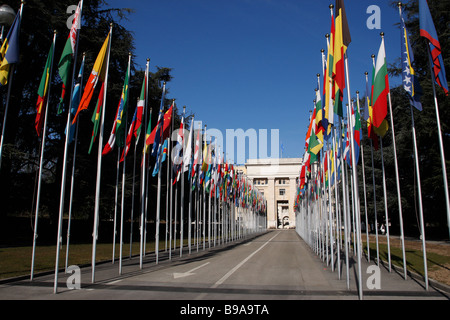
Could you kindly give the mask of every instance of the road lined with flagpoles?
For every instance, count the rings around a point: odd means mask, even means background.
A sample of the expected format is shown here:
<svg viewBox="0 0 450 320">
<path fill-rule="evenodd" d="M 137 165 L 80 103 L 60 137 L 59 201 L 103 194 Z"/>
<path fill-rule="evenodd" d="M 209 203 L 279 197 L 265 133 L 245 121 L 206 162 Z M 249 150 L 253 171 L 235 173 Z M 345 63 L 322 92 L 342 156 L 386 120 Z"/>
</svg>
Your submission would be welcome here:
<svg viewBox="0 0 450 320">
<path fill-rule="evenodd" d="M 349 61 L 347 52 L 351 39 L 343 0 L 336 0 L 336 7 L 330 4 L 331 20 L 331 30 L 327 37 L 327 55 L 322 51 L 322 81 L 321 74 L 317 74 L 316 96 L 310 116 L 310 122 L 305 141 L 305 151 L 297 185 L 296 220 L 297 233 L 306 241 L 317 255 L 333 270 L 336 264 L 339 279 L 341 279 L 341 268 L 345 268 L 344 275 L 348 290 L 350 286 L 350 260 L 352 255 L 356 258 L 357 266 L 359 299 L 363 299 L 362 268 L 363 261 L 362 216 L 362 207 L 359 187 L 361 183 L 358 172 L 362 168 L 364 199 L 365 228 L 367 245 L 366 261 L 371 261 L 369 245 L 369 225 L 366 194 L 366 184 L 364 154 L 362 139 L 361 123 L 366 121 L 372 161 L 374 210 L 373 214 L 376 245 L 376 265 L 380 265 L 378 238 L 379 224 L 385 227 L 387 243 L 387 261 L 388 271 L 392 273 L 387 186 L 383 144 L 383 139 L 388 131 L 391 132 L 398 207 L 400 235 L 402 250 L 403 279 L 407 280 L 408 276 L 404 237 L 403 212 L 392 102 L 383 32 L 380 33 L 381 43 L 377 55 L 371 55 L 373 68 L 371 89 L 369 85 L 368 72 L 365 72 L 366 86 L 363 117 L 361 116 L 359 91 L 356 91 L 356 103 L 351 94 L 349 74 Z M 414 167 L 418 198 L 418 221 L 423 255 L 425 290 L 429 289 L 426 243 L 425 224 L 423 209 L 418 149 L 414 121 L 414 108 L 422 112 L 421 97 L 423 93 L 414 70 L 414 55 L 403 18 L 402 3 L 397 2 L 401 26 L 401 72 L 404 90 L 409 98 L 411 115 Z M 441 158 L 448 226 L 450 233 L 450 215 L 447 176 L 435 85 L 440 86 L 448 96 L 448 85 L 439 41 L 426 0 L 419 0 L 420 36 L 426 38 L 435 107 Z M 376 202 L 373 152 L 380 150 L 384 207 L 383 213 L 385 220 L 379 222 Z M 347 96 L 346 111 L 344 107 L 344 91 Z M 362 160 L 358 167 L 360 155 Z"/>
<path fill-rule="evenodd" d="M 247 300 L 257 301 L 261 305 L 270 300 L 296 300 L 311 299 L 354 300 L 358 299 L 358 279 L 355 265 L 351 259 L 351 280 L 349 289 L 336 276 L 297 234 L 294 230 L 274 230 L 249 233 L 246 237 L 234 242 L 229 242 L 189 254 L 186 246 L 183 257 L 177 256 L 169 260 L 169 252 L 161 252 L 159 256 L 159 264 L 155 264 L 156 256 L 153 252 L 144 257 L 144 269 L 139 268 L 139 256 L 123 260 L 123 272 L 119 276 L 117 266 L 108 262 L 98 264 L 96 268 L 96 283 L 91 283 L 91 266 L 86 266 L 81 269 L 81 287 L 77 290 L 67 289 L 66 282 L 71 275 L 61 270 L 59 278 L 59 294 L 54 296 L 49 289 L 53 280 L 51 275 L 37 277 L 33 282 L 27 280 L 11 282 L 0 285 L 0 298 L 4 300 L 15 299 L 86 300 L 107 299 L 160 301 L 161 300 L 182 300 L 194 304 L 201 305 L 209 300 L 226 300 L 230 303 L 243 303 Z M 427 291 L 423 290 L 423 285 L 412 279 L 406 281 L 397 273 L 390 273 L 382 266 L 380 274 L 380 289 L 371 289 L 367 287 L 371 273 L 365 273 L 362 280 L 364 292 L 367 299 L 440 299 L 447 300 L 449 296 L 434 289 Z M 366 262 L 363 267 L 368 268 L 370 264 Z"/>
</svg>

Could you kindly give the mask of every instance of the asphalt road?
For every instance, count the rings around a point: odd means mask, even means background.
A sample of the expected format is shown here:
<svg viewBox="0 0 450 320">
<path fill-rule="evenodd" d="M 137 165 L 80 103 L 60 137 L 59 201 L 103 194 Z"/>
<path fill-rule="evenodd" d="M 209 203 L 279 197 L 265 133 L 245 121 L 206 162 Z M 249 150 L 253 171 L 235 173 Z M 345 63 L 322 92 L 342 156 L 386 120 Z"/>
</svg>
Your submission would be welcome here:
<svg viewBox="0 0 450 320">
<path fill-rule="evenodd" d="M 91 283 L 91 267 L 81 267 L 81 288 L 70 290 L 66 282 L 70 274 L 59 273 L 58 294 L 53 294 L 54 274 L 38 276 L 31 282 L 27 280 L 14 281 L 0 284 L 0 300 L 150 300 L 157 301 L 168 300 L 189 301 L 191 307 L 199 303 L 213 300 L 226 301 L 321 300 L 358 300 L 357 280 L 357 269 L 354 264 L 350 269 L 349 289 L 343 272 L 341 279 L 318 257 L 310 249 L 294 230 L 274 230 L 242 240 L 208 249 L 197 252 L 194 248 L 191 255 L 184 253 L 182 258 L 173 256 L 171 262 L 167 258 L 167 253 L 160 253 L 159 264 L 155 263 L 154 255 L 146 255 L 142 271 L 139 267 L 139 257 L 123 260 L 123 275 L 118 274 L 118 261 L 97 264 L 96 269 L 95 283 Z M 363 298 L 369 300 L 448 300 L 450 296 L 431 287 L 426 291 L 421 282 L 410 278 L 405 280 L 395 270 L 390 273 L 383 267 L 380 268 L 380 288 L 368 289 L 367 280 L 371 273 L 366 273 L 369 264 L 363 259 Z M 180 306 L 175 312 L 183 312 Z"/>
</svg>

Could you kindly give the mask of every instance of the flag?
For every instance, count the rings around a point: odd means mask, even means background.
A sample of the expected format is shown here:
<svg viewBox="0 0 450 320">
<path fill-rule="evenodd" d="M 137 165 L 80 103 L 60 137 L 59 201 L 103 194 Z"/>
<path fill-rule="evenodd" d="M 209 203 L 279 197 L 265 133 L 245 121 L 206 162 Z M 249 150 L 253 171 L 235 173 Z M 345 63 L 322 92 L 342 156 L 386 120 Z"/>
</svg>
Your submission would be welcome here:
<svg viewBox="0 0 450 320">
<path fill-rule="evenodd" d="M 183 172 L 187 172 L 188 171 L 190 166 L 192 163 L 192 146 L 194 121 L 194 117 L 192 117 L 190 129 L 190 131 L 187 144 L 185 153 L 184 154 L 183 164 L 184 168 L 183 167 Z"/>
<path fill-rule="evenodd" d="M 401 48 L 402 70 L 402 78 L 403 86 L 409 97 L 411 105 L 422 112 L 422 105 L 420 99 L 423 93 L 416 74 L 414 68 L 413 70 L 414 56 L 409 41 L 409 39 L 402 14 L 400 14 L 401 24 Z"/>
<path fill-rule="evenodd" d="M 181 171 L 183 164 L 183 154 L 184 132 L 184 115 L 181 120 L 180 127 L 177 136 L 177 142 L 173 150 L 174 154 L 173 159 L 173 172 L 176 173 L 175 180 L 174 178 L 174 183 L 176 183 L 179 179 Z"/>
<path fill-rule="evenodd" d="M 143 117 L 145 104 L 146 96 L 147 80 L 148 76 L 147 72 L 146 72 L 141 90 L 140 96 L 138 101 L 137 108 L 136 121 L 134 129 L 134 135 L 137 140 L 139 139 L 142 125 L 142 119 Z"/>
<path fill-rule="evenodd" d="M 164 162 L 167 156 L 168 139 L 166 139 L 165 138 L 164 143 L 158 145 L 157 155 L 154 169 L 152 173 L 152 176 L 155 177 L 159 172 L 161 164 Z"/>
<path fill-rule="evenodd" d="M 317 161 L 316 158 L 320 150 L 323 146 L 323 133 L 321 132 L 317 132 L 317 125 L 315 121 L 316 114 L 316 106 L 313 113 L 313 117 L 314 121 L 312 121 L 311 133 L 310 134 L 308 148 L 308 152 L 312 153 L 312 160 L 313 162 Z"/>
<path fill-rule="evenodd" d="M 150 135 L 151 131 L 151 122 L 152 124 L 151 118 L 151 114 L 153 113 L 150 113 L 150 119 L 149 119 L 146 133 L 145 138 L 144 150 L 143 151 L 144 153 L 148 153 L 150 148 L 149 149 L 150 145 L 146 143 L 147 140 Z"/>
<path fill-rule="evenodd" d="M 164 118 L 163 134 L 162 134 L 164 138 L 170 137 L 169 136 L 172 119 L 173 109 L 173 103 L 170 109 L 165 113 Z M 155 127 L 151 133 L 146 139 L 146 144 L 150 145 L 154 143 L 157 127 Z"/>
<path fill-rule="evenodd" d="M 104 42 L 95 62 L 95 63 L 85 87 L 79 106 L 72 123 L 74 124 L 76 121 L 80 112 L 87 109 L 91 100 L 93 93 L 98 81 L 104 82 L 106 75 L 107 66 L 107 62 L 109 57 L 109 47 L 111 35 L 111 29 L 107 37 Z"/>
<path fill-rule="evenodd" d="M 119 105 L 118 109 L 118 113 L 116 127 L 116 139 L 118 147 L 124 147 L 125 143 L 126 123 L 127 111 L 128 107 L 129 91 L 129 82 L 131 63 L 131 55 L 130 55 L 127 72 L 126 74 Z"/>
<path fill-rule="evenodd" d="M 199 158 L 200 140 L 200 130 L 198 130 L 197 135 L 195 146 L 193 163 L 192 164 L 192 170 L 191 175 L 195 182 L 195 178 L 197 173 L 197 167 Z M 193 183 L 193 186 L 195 186 L 195 183 Z"/>
<path fill-rule="evenodd" d="M 389 92 L 389 84 L 387 67 L 385 51 L 384 41 L 384 37 L 382 37 L 381 44 L 378 53 L 376 62 L 374 79 L 373 86 L 373 96 L 372 100 L 373 106 L 373 122 L 372 122 L 375 127 L 380 127 L 387 114 L 387 96 Z"/>
<path fill-rule="evenodd" d="M 372 85 L 370 90 L 369 92 L 368 76 L 366 76 L 366 94 L 364 114 L 364 118 L 366 121 L 367 126 L 368 136 L 372 141 L 372 147 L 376 150 L 378 150 L 378 137 L 375 131 L 376 128 L 373 125 L 373 108 L 372 104 L 373 90 L 373 86 L 375 74 L 375 62 L 373 62 L 372 81 Z M 387 121 L 382 121 L 387 123 Z"/>
<path fill-rule="evenodd" d="M 88 153 L 89 154 L 90 154 L 97 135 L 100 124 L 100 119 L 101 113 L 103 106 L 105 83 L 102 83 L 101 89 L 98 98 L 96 106 L 92 117 L 91 120 L 94 124 L 93 129 L 90 146 Z"/>
<path fill-rule="evenodd" d="M 162 134 L 162 130 L 164 123 L 164 115 L 162 107 L 160 108 L 157 124 L 154 130 L 155 132 L 155 138 L 153 142 L 153 145 L 151 154 L 153 157 L 157 157 L 158 153 L 159 155 L 158 150 L 159 150 L 163 142 Z M 150 139 L 147 139 L 147 145 L 149 145 L 148 140 Z"/>
<path fill-rule="evenodd" d="M 58 114 L 62 114 L 62 103 L 63 105 L 66 89 L 70 86 L 71 69 L 73 61 L 73 57 L 75 52 L 76 43 L 78 35 L 78 30 L 80 29 L 81 21 L 81 0 L 77 7 L 71 29 L 58 65 L 58 69 L 62 82 L 62 92 L 59 105 L 58 106 Z"/>
<path fill-rule="evenodd" d="M 123 162 L 125 157 L 126 157 L 130 148 L 135 126 L 136 122 L 138 108 L 136 108 L 132 120 L 126 139 L 125 144 L 125 146 L 122 152 L 122 156 L 121 157 L 120 162 Z"/>
<path fill-rule="evenodd" d="M 85 61 L 85 57 L 83 57 L 82 64 L 81 64 L 78 76 L 76 80 L 76 84 L 75 84 L 73 93 L 71 109 L 71 115 L 75 115 L 76 111 L 78 108 L 80 102 L 81 96 L 81 92 L 83 84 L 82 83 L 84 68 Z M 76 128 L 74 124 L 70 124 L 69 135 L 69 145 L 73 141 L 75 133 Z"/>
<path fill-rule="evenodd" d="M 431 54 L 431 59 L 433 72 L 433 76 L 435 81 L 444 91 L 447 96 L 448 94 L 448 85 L 445 70 L 445 66 L 443 60 L 441 47 L 431 14 L 426 0 L 419 0 L 419 11 L 420 31 L 420 35 L 426 38 L 429 42 L 429 47 Z"/>
<path fill-rule="evenodd" d="M 355 163 L 358 164 L 360 152 L 362 132 L 360 114 L 358 108 L 355 106 L 356 107 L 352 109 L 353 125 L 354 123 L 353 133 L 354 143 L 355 159 Z"/>
<path fill-rule="evenodd" d="M 334 41 L 333 60 L 333 78 L 335 86 L 334 95 L 335 100 L 334 113 L 343 118 L 343 110 L 342 106 L 343 98 L 343 94 L 345 87 L 345 67 L 344 58 L 347 48 L 351 41 L 351 38 L 347 21 L 345 8 L 343 0 L 336 0 L 336 4 L 335 8 L 336 12 Z"/>
<path fill-rule="evenodd" d="M 8 83 L 8 79 L 11 65 L 19 62 L 19 41 L 20 25 L 21 21 L 20 12 L 18 12 L 2 45 L 0 51 L 0 55 L 1 60 L 0 67 L 0 84 L 4 86 Z"/>
<path fill-rule="evenodd" d="M 116 141 L 119 148 L 125 145 L 124 137 L 125 139 L 126 121 L 122 121 L 125 119 L 128 103 L 128 93 L 130 69 L 130 64 L 129 62 L 126 74 L 121 96 L 117 110 L 111 134 L 109 139 L 103 150 L 102 155 L 105 155 L 111 152 L 115 145 Z"/>
<path fill-rule="evenodd" d="M 38 98 L 36 108 L 37 112 L 35 122 L 35 126 L 38 136 L 40 136 L 44 120 L 45 107 L 48 97 L 48 93 L 51 80 L 51 72 L 53 61 L 53 53 L 54 43 L 52 42 L 47 58 L 40 84 L 38 91 Z"/>
</svg>

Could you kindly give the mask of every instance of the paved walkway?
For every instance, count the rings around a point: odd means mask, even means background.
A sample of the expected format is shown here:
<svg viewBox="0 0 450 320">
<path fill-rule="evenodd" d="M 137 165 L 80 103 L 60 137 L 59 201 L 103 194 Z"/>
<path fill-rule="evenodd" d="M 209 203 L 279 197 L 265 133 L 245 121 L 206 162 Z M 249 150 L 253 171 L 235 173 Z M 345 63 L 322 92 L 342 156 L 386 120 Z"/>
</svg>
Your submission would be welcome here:
<svg viewBox="0 0 450 320">
<path fill-rule="evenodd" d="M 58 294 L 53 294 L 54 274 L 37 276 L 34 281 L 22 280 L 4 283 L 0 283 L 0 300 L 177 300 L 181 301 L 230 300 L 238 301 L 301 300 L 358 300 L 358 267 L 352 260 L 349 275 L 349 287 L 347 287 L 345 265 L 343 266 L 341 279 L 319 258 L 293 230 L 274 230 L 242 240 L 208 249 L 199 251 L 193 250 L 190 256 L 186 251 L 182 258 L 174 257 L 170 262 L 166 253 L 160 253 L 158 265 L 153 254 L 145 256 L 143 269 L 139 269 L 139 257 L 123 260 L 123 274 L 118 273 L 119 261 L 96 264 L 95 283 L 91 283 L 91 267 L 81 268 L 81 289 L 69 290 L 66 281 L 70 275 L 61 272 L 58 277 Z M 449 300 L 450 294 L 430 286 L 429 290 L 425 290 L 422 281 L 410 277 L 406 280 L 395 270 L 389 273 L 382 265 L 380 269 L 380 289 L 370 289 L 366 281 L 374 274 L 366 272 L 371 264 L 362 258 L 361 271 L 362 269 L 363 299 L 372 300 L 407 300 L 411 299 L 428 300 Z"/>
</svg>

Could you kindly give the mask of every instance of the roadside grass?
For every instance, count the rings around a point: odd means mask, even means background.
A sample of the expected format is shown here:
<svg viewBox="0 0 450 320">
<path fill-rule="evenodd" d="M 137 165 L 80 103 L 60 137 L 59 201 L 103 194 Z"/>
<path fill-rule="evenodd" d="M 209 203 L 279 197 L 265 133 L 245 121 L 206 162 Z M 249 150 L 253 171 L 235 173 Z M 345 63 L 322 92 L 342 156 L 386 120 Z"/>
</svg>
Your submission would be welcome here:
<svg viewBox="0 0 450 320">
<path fill-rule="evenodd" d="M 427 259 L 427 268 L 429 277 L 448 285 L 450 285 L 450 270 L 448 266 L 450 265 L 450 256 L 427 251 L 426 255 Z M 418 274 L 424 277 L 425 273 L 423 253 L 421 250 L 405 247 L 406 267 L 407 270 Z M 391 263 L 397 266 L 403 271 L 403 255 L 401 247 L 391 246 L 390 247 Z M 387 267 L 388 261 L 388 248 L 386 243 L 379 243 L 379 254 L 381 261 L 382 259 Z M 376 259 L 376 243 L 370 243 L 370 256 L 371 260 Z M 443 278 L 433 277 L 433 272 L 442 274 L 443 273 L 447 275 Z M 364 251 L 367 255 L 367 247 L 365 246 Z"/>
<path fill-rule="evenodd" d="M 31 275 L 32 246 L 25 247 L 16 247 L 0 248 L 0 279 L 4 279 L 27 275 Z M 51 246 L 36 246 L 34 269 L 35 275 L 42 272 L 52 271 L 55 269 L 56 255 L 56 245 Z M 73 265 L 81 266 L 92 262 L 92 243 L 88 244 L 70 244 L 69 249 L 69 253 L 68 266 Z M 111 261 L 112 257 L 113 243 L 97 243 L 96 250 L 96 262 L 107 261 Z M 62 245 L 60 250 L 59 261 L 59 268 L 65 268 L 66 252 L 66 245 Z M 123 243 L 122 259 L 128 259 L 130 256 L 130 243 Z M 140 255 L 140 242 L 133 242 L 131 256 Z M 155 241 L 146 242 L 146 253 L 154 252 L 155 248 Z M 115 260 L 118 261 L 120 254 L 120 247 L 118 242 L 115 246 Z M 161 253 L 165 249 L 165 242 L 160 240 L 159 248 Z M 179 250 L 180 241 L 178 239 L 176 247 Z M 187 239 L 183 244 L 187 247 Z"/>
</svg>

